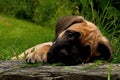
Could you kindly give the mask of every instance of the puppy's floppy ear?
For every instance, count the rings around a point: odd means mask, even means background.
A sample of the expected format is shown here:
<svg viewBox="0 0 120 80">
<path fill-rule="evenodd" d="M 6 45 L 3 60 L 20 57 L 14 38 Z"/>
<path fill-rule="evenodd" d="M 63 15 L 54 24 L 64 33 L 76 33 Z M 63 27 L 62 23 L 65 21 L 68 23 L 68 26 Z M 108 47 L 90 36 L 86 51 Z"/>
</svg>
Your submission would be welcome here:
<svg viewBox="0 0 120 80">
<path fill-rule="evenodd" d="M 72 25 L 76 23 L 82 23 L 84 20 L 85 19 L 81 16 L 66 16 L 64 17 L 59 19 L 56 24 L 56 34 L 55 32 L 56 36 L 55 34 L 56 38 L 57 38 L 60 33 L 64 30 L 71 26 Z"/>
<path fill-rule="evenodd" d="M 108 61 L 111 61 L 112 57 L 112 54 L 113 50 L 111 44 L 105 37 L 101 37 L 98 43 L 97 49 L 96 50 L 99 55 L 98 58 Z"/>
</svg>

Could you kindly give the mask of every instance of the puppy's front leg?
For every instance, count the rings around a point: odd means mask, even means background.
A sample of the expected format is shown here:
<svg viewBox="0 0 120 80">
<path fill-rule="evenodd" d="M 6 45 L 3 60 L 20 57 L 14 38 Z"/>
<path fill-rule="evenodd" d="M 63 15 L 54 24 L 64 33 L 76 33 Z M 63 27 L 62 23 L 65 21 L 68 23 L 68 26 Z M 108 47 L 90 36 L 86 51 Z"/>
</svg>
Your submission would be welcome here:
<svg viewBox="0 0 120 80">
<path fill-rule="evenodd" d="M 52 46 L 52 42 L 49 42 L 45 43 L 39 44 L 29 49 L 22 53 L 18 56 L 18 59 L 25 59 L 26 57 L 26 62 L 31 63 L 42 62 L 46 62 L 47 60 L 47 53 L 51 47 Z M 14 57 L 11 59 L 16 59 L 16 57 Z"/>
</svg>

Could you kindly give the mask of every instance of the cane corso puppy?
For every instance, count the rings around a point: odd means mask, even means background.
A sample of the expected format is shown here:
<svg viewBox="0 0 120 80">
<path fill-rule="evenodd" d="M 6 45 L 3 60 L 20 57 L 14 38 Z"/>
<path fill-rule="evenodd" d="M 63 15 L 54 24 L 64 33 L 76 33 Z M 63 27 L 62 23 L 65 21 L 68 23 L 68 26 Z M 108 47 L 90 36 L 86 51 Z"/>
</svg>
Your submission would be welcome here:
<svg viewBox="0 0 120 80">
<path fill-rule="evenodd" d="M 62 63 L 66 65 L 76 65 L 78 64 L 92 62 L 96 60 L 100 60 L 111 61 L 111 57 L 112 49 L 111 44 L 106 37 L 103 36 L 100 31 L 95 24 L 92 23 L 83 18 L 84 17 L 78 16 L 67 16 L 58 20 L 57 25 L 56 23 L 56 28 L 55 39 L 53 42 L 49 42 L 38 45 L 34 47 L 34 50 L 33 52 L 32 50 L 33 48 L 31 48 L 26 51 L 19 56 L 20 58 L 23 57 L 23 54 L 27 54 L 27 58 L 26 61 L 31 63 L 40 62 L 57 63 Z"/>
</svg>

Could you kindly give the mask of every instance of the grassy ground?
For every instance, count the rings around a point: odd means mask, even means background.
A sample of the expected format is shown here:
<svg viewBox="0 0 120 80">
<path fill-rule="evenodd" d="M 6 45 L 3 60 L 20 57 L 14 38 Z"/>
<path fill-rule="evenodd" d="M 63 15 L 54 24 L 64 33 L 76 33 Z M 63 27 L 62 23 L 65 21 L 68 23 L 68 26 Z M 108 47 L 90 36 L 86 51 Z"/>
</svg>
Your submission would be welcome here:
<svg viewBox="0 0 120 80">
<path fill-rule="evenodd" d="M 46 42 L 44 41 L 49 41 L 53 40 L 54 36 L 53 32 L 54 34 L 54 32 L 53 28 L 51 28 L 47 27 L 47 28 L 39 26 L 39 25 L 32 24 L 32 23 L 21 20 L 19 20 L 12 18 L 1 15 L 0 16 L 0 59 L 11 59 L 9 58 L 13 56 L 13 53 L 17 53 L 16 54 L 20 53 L 26 49 L 35 45 L 39 43 Z"/>
</svg>

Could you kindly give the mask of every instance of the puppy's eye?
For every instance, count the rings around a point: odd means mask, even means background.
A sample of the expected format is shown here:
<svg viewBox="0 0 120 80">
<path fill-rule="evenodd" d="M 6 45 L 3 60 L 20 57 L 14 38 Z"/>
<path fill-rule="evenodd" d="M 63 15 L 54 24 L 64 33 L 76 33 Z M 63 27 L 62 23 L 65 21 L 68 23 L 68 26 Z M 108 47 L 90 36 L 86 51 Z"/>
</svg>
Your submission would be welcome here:
<svg viewBox="0 0 120 80">
<path fill-rule="evenodd" d="M 67 37 L 73 39 L 80 39 L 78 38 L 82 35 L 80 33 L 75 31 L 69 30 L 67 30 L 66 33 Z"/>
<path fill-rule="evenodd" d="M 71 31 L 69 30 L 66 32 L 68 37 L 73 37 L 74 35 L 75 34 Z"/>
</svg>

